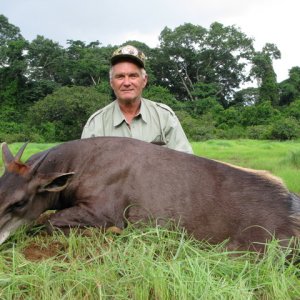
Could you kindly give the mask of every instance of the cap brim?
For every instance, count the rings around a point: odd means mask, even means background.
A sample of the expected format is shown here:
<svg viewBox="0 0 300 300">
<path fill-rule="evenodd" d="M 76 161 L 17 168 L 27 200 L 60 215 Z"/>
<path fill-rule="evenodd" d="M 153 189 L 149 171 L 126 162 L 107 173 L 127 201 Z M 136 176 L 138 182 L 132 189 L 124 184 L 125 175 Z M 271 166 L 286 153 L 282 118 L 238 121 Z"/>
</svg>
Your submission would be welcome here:
<svg viewBox="0 0 300 300">
<path fill-rule="evenodd" d="M 125 61 L 129 61 L 134 63 L 143 68 L 145 67 L 143 61 L 132 55 L 124 54 L 119 54 L 121 55 L 117 55 L 111 58 L 111 65 L 114 65 L 118 63 L 119 62 Z"/>
</svg>

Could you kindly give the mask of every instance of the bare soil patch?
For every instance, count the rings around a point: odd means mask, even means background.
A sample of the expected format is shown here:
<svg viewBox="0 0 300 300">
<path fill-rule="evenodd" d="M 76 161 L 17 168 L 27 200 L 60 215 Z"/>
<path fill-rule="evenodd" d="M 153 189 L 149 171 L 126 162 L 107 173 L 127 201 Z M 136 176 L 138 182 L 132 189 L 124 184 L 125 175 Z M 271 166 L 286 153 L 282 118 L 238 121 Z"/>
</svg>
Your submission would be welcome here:
<svg viewBox="0 0 300 300">
<path fill-rule="evenodd" d="M 58 255 L 63 251 L 65 252 L 66 248 L 62 243 L 58 242 L 53 242 L 47 245 L 48 246 L 38 244 L 34 242 L 34 243 L 29 244 L 22 252 L 25 258 L 30 261 L 39 261 L 47 259 L 54 257 Z"/>
</svg>

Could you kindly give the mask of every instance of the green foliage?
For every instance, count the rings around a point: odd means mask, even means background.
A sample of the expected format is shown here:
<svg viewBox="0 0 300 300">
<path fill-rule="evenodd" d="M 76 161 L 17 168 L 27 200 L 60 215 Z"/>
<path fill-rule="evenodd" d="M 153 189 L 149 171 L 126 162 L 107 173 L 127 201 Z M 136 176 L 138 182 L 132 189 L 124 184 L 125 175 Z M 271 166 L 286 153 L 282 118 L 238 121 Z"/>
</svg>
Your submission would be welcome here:
<svg viewBox="0 0 300 300">
<path fill-rule="evenodd" d="M 300 99 L 298 99 L 293 102 L 282 111 L 285 116 L 287 117 L 289 116 L 299 121 L 300 121 Z"/>
<path fill-rule="evenodd" d="M 0 142 L 8 142 L 6 143 L 21 142 L 32 141 L 41 142 L 45 142 L 45 139 L 40 136 L 37 132 L 32 130 L 32 128 L 27 126 L 27 124 L 19 122 L 9 122 L 1 120 L 0 123 Z"/>
<path fill-rule="evenodd" d="M 289 140 L 297 138 L 300 138 L 300 126 L 298 121 L 293 118 L 281 118 L 276 122 L 272 124 L 271 130 L 269 138 L 279 140 Z"/>
<path fill-rule="evenodd" d="M 215 127 L 215 122 L 211 113 L 206 114 L 200 117 L 195 118 L 185 111 L 176 111 L 177 115 L 186 134 L 188 138 L 189 139 L 193 141 L 206 140 L 211 139 L 215 137 L 216 128 Z"/>
<path fill-rule="evenodd" d="M 12 24 L 10 24 L 8 20 L 5 16 L 1 14 L 0 17 L 0 47 L 4 45 L 8 42 L 14 40 L 16 40 L 22 38 L 22 36 L 20 33 L 20 29 Z"/>
<path fill-rule="evenodd" d="M 159 103 L 163 103 L 169 106 L 174 110 L 178 110 L 182 108 L 182 103 L 176 100 L 174 96 L 168 91 L 168 89 L 161 86 L 151 85 L 146 88 L 143 92 L 143 97 L 147 99 L 150 99 L 154 101 Z"/>
<path fill-rule="evenodd" d="M 191 93 L 194 99 L 202 99 L 211 97 L 215 99 L 218 94 L 218 92 L 220 88 L 216 83 L 211 83 L 197 82 L 193 85 L 193 89 Z"/>
<path fill-rule="evenodd" d="M 49 39 L 47 39 L 42 36 L 38 35 L 28 46 L 28 51 L 26 56 L 29 66 L 29 70 L 28 75 L 31 80 L 53 80 L 53 78 L 56 82 L 63 83 L 64 81 L 64 75 L 62 71 L 66 68 L 64 54 L 64 49 L 57 43 Z"/>
<path fill-rule="evenodd" d="M 59 89 L 52 94 L 34 104 L 29 111 L 28 116 L 29 123 L 36 129 L 38 133 L 50 142 L 59 141 L 65 141 L 80 138 L 83 127 L 89 116 L 94 112 L 109 103 L 109 99 L 107 95 L 101 94 L 93 87 L 64 87 Z"/>
<path fill-rule="evenodd" d="M 253 106 L 246 106 L 241 112 L 241 123 L 243 126 L 247 126 L 260 125 L 268 124 L 274 120 L 276 120 L 280 113 L 278 110 L 273 107 L 270 101 L 266 101 Z"/>
<path fill-rule="evenodd" d="M 24 103 L 22 96 L 23 91 L 26 85 L 26 79 L 25 74 L 27 65 L 25 60 L 23 56 L 23 53 L 26 47 L 27 43 L 24 39 L 8 41 L 6 45 L 0 47 L 0 103 L 4 103 L 17 106 Z"/>
<path fill-rule="evenodd" d="M 183 103 L 183 109 L 187 111 L 192 116 L 196 118 L 202 115 L 209 113 L 217 117 L 218 115 L 223 113 L 224 109 L 223 108 L 214 97 L 208 97 L 208 98 L 198 99 L 194 101 L 187 101 Z"/>
<path fill-rule="evenodd" d="M 244 127 L 237 125 L 235 125 L 231 127 L 222 128 L 218 128 L 217 134 L 215 136 L 216 138 L 225 139 L 235 139 L 246 138 L 247 136 Z"/>
<path fill-rule="evenodd" d="M 194 100 L 199 94 L 200 84 L 207 84 L 217 87 L 217 99 L 225 107 L 234 90 L 241 83 L 247 80 L 245 73 L 245 61 L 249 60 L 252 54 L 253 50 L 252 40 L 248 38 L 234 26 L 224 26 L 218 22 L 211 24 L 209 29 L 187 23 L 172 30 L 167 27 L 160 33 L 160 48 L 156 55 L 158 59 L 152 62 L 153 70 L 157 71 L 157 75 L 158 84 L 169 87 L 170 91 L 180 99 L 185 100 Z"/>
<path fill-rule="evenodd" d="M 280 97 L 280 105 L 288 105 L 297 99 L 300 99 L 300 67 L 294 67 L 290 69 L 289 74 L 289 78 L 281 83 L 280 82 L 279 86 L 281 92 Z"/>
<path fill-rule="evenodd" d="M 255 125 L 251 126 L 248 126 L 246 132 L 246 137 L 251 139 L 264 140 L 269 139 L 269 138 L 271 135 L 270 130 L 271 132 L 271 125 Z"/>
<path fill-rule="evenodd" d="M 257 88 L 249 87 L 251 88 L 246 88 L 236 92 L 234 96 L 234 100 L 229 104 L 234 105 L 251 106 L 259 103 L 259 89 Z"/>
<path fill-rule="evenodd" d="M 34 80 L 30 82 L 28 82 L 26 88 L 23 92 L 23 96 L 27 101 L 29 105 L 31 105 L 37 101 L 44 98 L 48 95 L 52 93 L 56 90 L 61 87 L 61 84 L 51 80 L 42 79 L 40 80 Z"/>
<path fill-rule="evenodd" d="M 289 78 L 281 83 L 277 84 L 272 60 L 280 58 L 280 52 L 276 45 L 267 43 L 261 51 L 255 51 L 252 38 L 247 37 L 239 28 L 215 22 L 208 29 L 188 22 L 173 29 L 165 27 L 159 35 L 160 45 L 152 49 L 144 43 L 135 40 L 125 41 L 143 50 L 147 57 L 146 68 L 149 78 L 143 97 L 166 104 L 179 113 L 188 136 L 194 140 L 217 138 L 237 138 L 241 137 L 290 139 L 298 136 L 296 125 L 293 129 L 289 118 L 300 121 L 300 67 L 296 66 L 290 69 Z M 15 141 L 29 138 L 38 141 L 60 141 L 79 137 L 83 126 L 89 115 L 110 101 L 114 96 L 110 86 L 108 74 L 111 54 L 119 45 L 102 46 L 99 41 L 87 43 L 77 40 L 68 40 L 66 48 L 52 40 L 39 35 L 30 42 L 23 39 L 19 28 L 10 23 L 5 16 L 0 15 L 0 123 L 0 139 Z M 255 79 L 260 87 L 239 90 L 239 86 Z"/>
<path fill-rule="evenodd" d="M 269 101 L 271 102 L 273 106 L 277 106 L 279 103 L 279 88 L 277 83 L 276 74 L 274 70 L 272 62 L 272 58 L 276 59 L 280 58 L 280 52 L 277 47 L 273 44 L 267 44 L 263 48 L 262 52 L 257 52 L 252 59 L 253 65 L 251 72 L 253 75 L 261 81 L 260 87 L 259 88 L 260 102 Z"/>
<path fill-rule="evenodd" d="M 113 50 L 113 47 L 99 47 L 100 43 L 97 41 L 91 43 L 87 45 L 83 42 L 70 40 L 68 42 L 69 46 L 66 50 L 66 60 L 67 68 L 69 79 L 73 84 L 83 86 L 98 85 L 104 81 L 108 81 L 108 74 L 110 66 L 109 63 L 109 59 Z"/>
<path fill-rule="evenodd" d="M 240 124 L 241 124 L 241 114 L 239 108 L 232 106 L 222 112 L 223 113 L 217 114 L 218 122 L 218 127 L 221 127 L 226 128 L 236 126 Z"/>
</svg>

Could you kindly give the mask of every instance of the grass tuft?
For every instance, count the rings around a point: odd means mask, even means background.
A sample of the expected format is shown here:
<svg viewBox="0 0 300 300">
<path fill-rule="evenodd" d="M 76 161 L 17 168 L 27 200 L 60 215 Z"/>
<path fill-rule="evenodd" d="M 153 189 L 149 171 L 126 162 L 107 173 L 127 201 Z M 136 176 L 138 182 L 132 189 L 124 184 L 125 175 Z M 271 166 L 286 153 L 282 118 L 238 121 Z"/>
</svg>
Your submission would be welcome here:
<svg viewBox="0 0 300 300">
<path fill-rule="evenodd" d="M 73 229 L 68 238 L 58 232 L 51 236 L 39 235 L 32 237 L 23 233 L 23 243 L 10 242 L 10 246 L 2 249 L 0 259 L 0 299 L 148 299 L 295 299 L 300 297 L 300 289 L 299 270 L 293 258 L 287 259 L 291 249 L 280 249 L 276 240 L 270 242 L 264 256 L 249 252 L 226 252 L 225 244 L 214 246 L 194 239 L 178 228 L 173 230 L 159 227 L 154 228 L 148 227 L 139 228 L 129 227 L 122 234 L 104 233 L 96 229 L 90 229 L 88 237 Z M 38 251 L 48 254 L 37 258 Z M 31 249 L 33 256 L 26 256 Z"/>
<path fill-rule="evenodd" d="M 280 162 L 280 164 L 291 167 L 299 170 L 300 168 L 300 151 L 290 151 Z"/>
</svg>

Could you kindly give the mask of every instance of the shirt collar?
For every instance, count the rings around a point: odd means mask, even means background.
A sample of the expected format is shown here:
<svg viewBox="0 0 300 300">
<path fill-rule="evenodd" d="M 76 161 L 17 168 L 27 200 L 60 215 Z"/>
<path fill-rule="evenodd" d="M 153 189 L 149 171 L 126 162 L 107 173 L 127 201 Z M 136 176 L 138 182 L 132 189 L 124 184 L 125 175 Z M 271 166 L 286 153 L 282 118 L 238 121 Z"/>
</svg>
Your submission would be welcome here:
<svg viewBox="0 0 300 300">
<path fill-rule="evenodd" d="M 140 111 L 139 115 L 140 114 L 142 119 L 145 123 L 149 123 L 149 114 L 146 103 L 142 97 L 141 102 L 141 106 Z"/>
<path fill-rule="evenodd" d="M 117 100 L 115 100 L 113 112 L 113 125 L 114 127 L 118 126 L 123 122 L 125 121 L 126 122 L 124 115 L 123 115 L 119 106 Z"/>
<path fill-rule="evenodd" d="M 117 100 L 115 100 L 113 114 L 113 126 L 116 127 L 123 123 L 124 122 L 126 122 L 126 120 L 118 104 Z M 148 113 L 147 112 L 147 108 L 145 103 L 142 98 L 141 103 L 140 111 L 137 116 L 141 116 L 141 119 L 146 123 L 150 122 L 149 121 Z"/>
</svg>

